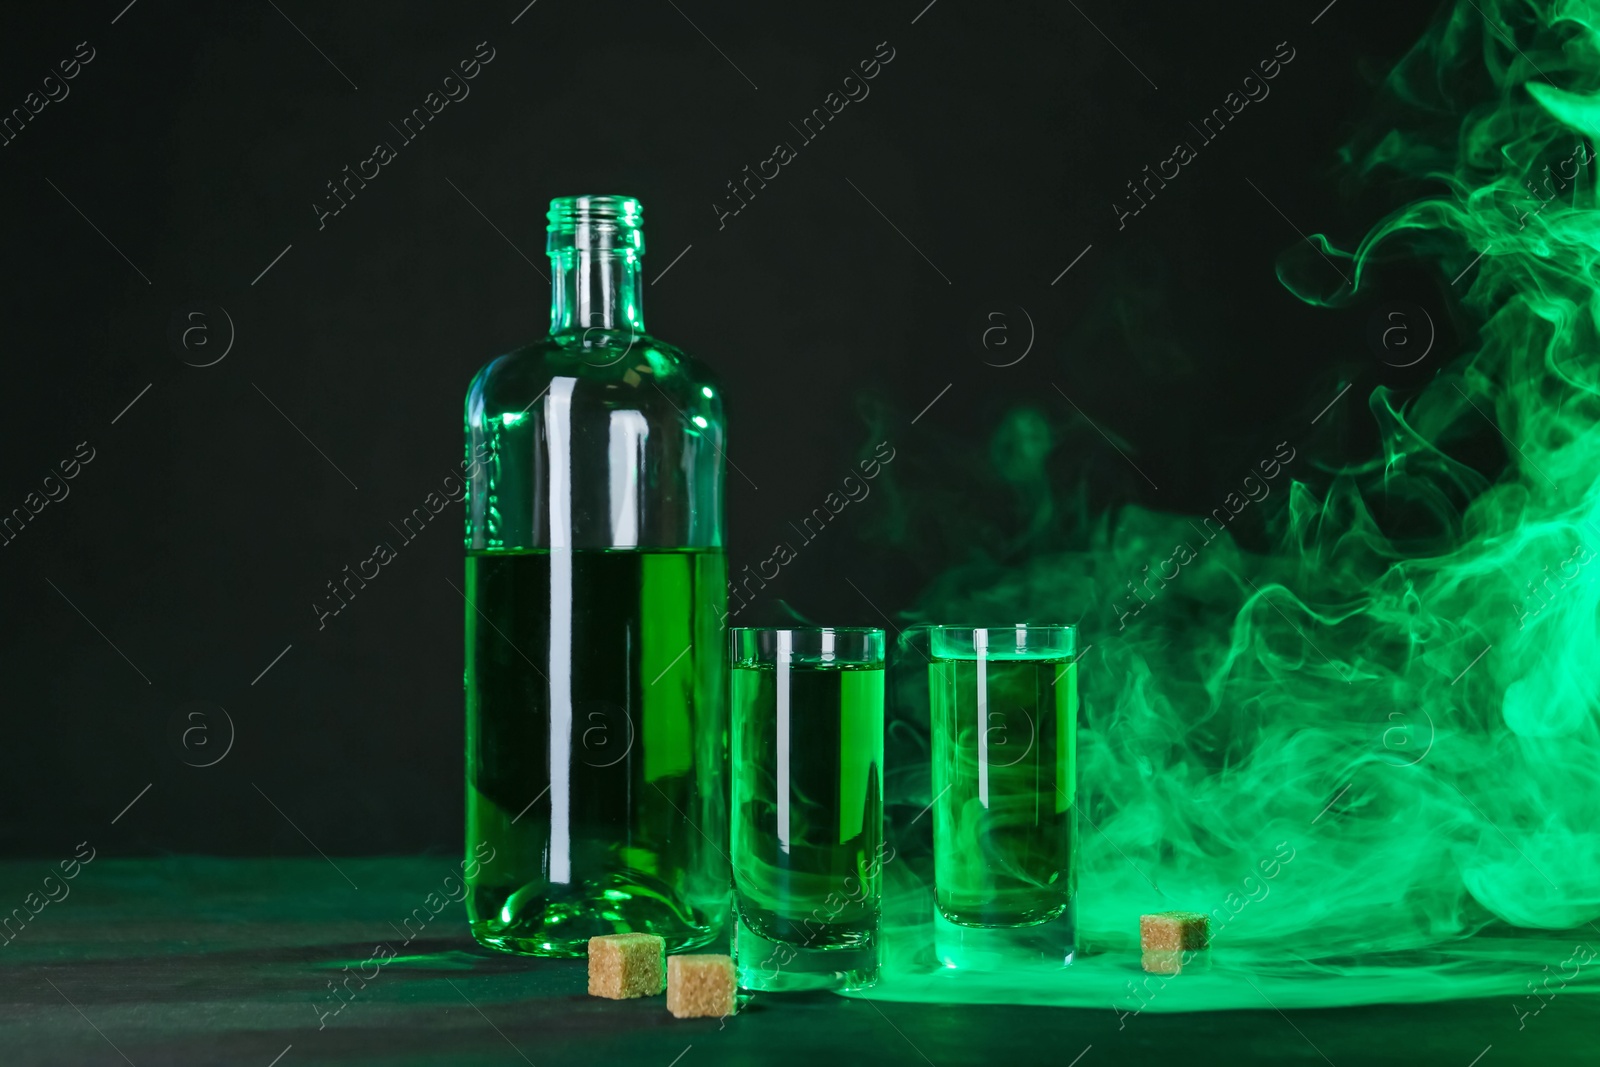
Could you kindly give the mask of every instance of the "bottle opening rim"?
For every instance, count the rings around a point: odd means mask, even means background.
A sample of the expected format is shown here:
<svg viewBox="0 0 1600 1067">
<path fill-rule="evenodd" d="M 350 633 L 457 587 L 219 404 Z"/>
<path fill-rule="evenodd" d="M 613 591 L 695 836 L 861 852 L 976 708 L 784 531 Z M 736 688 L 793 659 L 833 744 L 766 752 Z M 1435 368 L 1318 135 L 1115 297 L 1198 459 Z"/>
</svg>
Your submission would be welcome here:
<svg viewBox="0 0 1600 1067">
<path fill-rule="evenodd" d="M 550 233 L 569 232 L 582 224 L 609 224 L 618 228 L 636 229 L 642 226 L 642 205 L 637 198 L 623 195 L 579 195 L 552 198 L 547 215 Z"/>
<path fill-rule="evenodd" d="M 574 252 L 630 255 L 636 257 L 643 254 L 645 245 L 642 224 L 642 206 L 636 198 L 620 195 L 580 195 L 552 198 L 547 216 L 548 222 L 546 248 L 548 254 L 555 257 Z"/>
</svg>

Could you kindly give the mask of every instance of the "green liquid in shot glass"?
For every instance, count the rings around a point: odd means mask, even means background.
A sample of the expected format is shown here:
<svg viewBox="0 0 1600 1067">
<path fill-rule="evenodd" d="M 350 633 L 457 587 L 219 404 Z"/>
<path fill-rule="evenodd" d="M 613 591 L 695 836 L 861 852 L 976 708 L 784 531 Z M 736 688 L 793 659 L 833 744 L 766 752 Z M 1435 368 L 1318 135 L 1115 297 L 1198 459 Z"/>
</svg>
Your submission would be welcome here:
<svg viewBox="0 0 1600 1067">
<path fill-rule="evenodd" d="M 736 664 L 731 673 L 733 768 L 732 838 L 735 899 L 741 925 L 764 940 L 801 949 L 842 950 L 876 948 L 882 858 L 883 668 L 844 664 L 794 664 L 787 669 L 787 693 L 780 693 L 780 672 L 771 663 Z"/>
<path fill-rule="evenodd" d="M 942 917 L 955 924 L 980 927 L 1016 927 L 1050 922 L 1067 914 L 1075 889 L 1075 741 L 1077 710 L 1076 667 L 1067 653 L 990 651 L 985 658 L 934 658 L 929 668 L 932 725 L 936 903 Z"/>
</svg>

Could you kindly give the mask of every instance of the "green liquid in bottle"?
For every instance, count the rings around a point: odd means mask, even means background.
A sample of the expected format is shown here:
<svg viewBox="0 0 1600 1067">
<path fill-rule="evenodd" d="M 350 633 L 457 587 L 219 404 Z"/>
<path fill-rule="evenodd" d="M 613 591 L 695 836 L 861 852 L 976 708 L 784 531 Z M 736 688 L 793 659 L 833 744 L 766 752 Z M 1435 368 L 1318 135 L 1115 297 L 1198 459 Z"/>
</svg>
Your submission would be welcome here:
<svg viewBox="0 0 1600 1067">
<path fill-rule="evenodd" d="M 722 735 L 719 722 L 725 661 L 718 610 L 726 581 L 722 551 L 581 550 L 472 552 L 467 569 L 468 843 L 481 860 L 466 903 L 472 931 L 487 946 L 546 955 L 584 955 L 588 937 L 627 930 L 660 934 L 671 952 L 705 944 L 717 930 L 716 910 L 726 898 L 726 867 L 700 834 L 721 835 Z"/>
<path fill-rule="evenodd" d="M 1013 657 L 992 653 L 986 658 L 933 659 L 929 671 L 932 720 L 936 903 L 942 916 L 951 922 L 971 926 L 1016 926 L 1048 922 L 1066 914 L 1074 891 L 1076 670 L 1070 656 Z"/>
<path fill-rule="evenodd" d="M 734 765 L 732 832 L 741 984 L 753 988 L 782 988 L 784 952 L 771 945 L 828 950 L 864 949 L 874 974 L 882 837 L 883 668 L 794 664 L 788 671 L 787 700 L 780 700 L 778 671 L 770 664 L 739 664 L 731 671 Z M 763 962 L 747 951 L 751 933 L 764 942 L 771 981 L 762 981 Z"/>
</svg>

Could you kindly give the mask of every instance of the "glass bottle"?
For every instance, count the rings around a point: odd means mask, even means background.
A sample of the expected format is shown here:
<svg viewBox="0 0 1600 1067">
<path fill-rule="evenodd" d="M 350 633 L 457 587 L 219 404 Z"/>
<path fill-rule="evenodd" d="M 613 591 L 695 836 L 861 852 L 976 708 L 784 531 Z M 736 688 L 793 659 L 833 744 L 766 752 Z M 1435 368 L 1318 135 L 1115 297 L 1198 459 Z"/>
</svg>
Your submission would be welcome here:
<svg viewBox="0 0 1600 1067">
<path fill-rule="evenodd" d="M 698 361 L 645 333 L 641 303 L 643 238 L 640 203 L 626 196 L 577 196 L 552 200 L 547 231 L 553 293 L 550 336 L 491 360 L 472 380 L 465 406 L 468 484 L 466 542 L 467 912 L 475 940 L 494 949 L 544 956 L 584 956 L 589 936 L 634 931 L 662 935 L 670 952 L 700 946 L 717 937 L 726 912 L 726 570 L 723 549 L 723 417 L 720 393 Z"/>
</svg>

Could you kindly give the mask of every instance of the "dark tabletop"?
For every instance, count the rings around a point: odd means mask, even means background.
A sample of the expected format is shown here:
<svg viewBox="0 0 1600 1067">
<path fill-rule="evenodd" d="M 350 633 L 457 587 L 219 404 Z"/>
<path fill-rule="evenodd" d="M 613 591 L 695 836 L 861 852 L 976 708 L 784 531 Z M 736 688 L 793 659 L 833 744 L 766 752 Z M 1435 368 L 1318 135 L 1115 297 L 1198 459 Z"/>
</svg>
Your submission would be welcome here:
<svg viewBox="0 0 1600 1067">
<path fill-rule="evenodd" d="M 1594 1063 L 1600 1060 L 1600 1004 L 1592 995 L 1559 995 L 1539 1015 L 1519 1020 L 1512 997 L 1316 1010 L 1248 1010 L 1120 1016 L 1108 1010 L 847 999 L 829 994 L 764 995 L 728 1020 L 675 1020 L 660 997 L 615 1003 L 586 996 L 584 962 L 510 957 L 480 951 L 468 937 L 460 904 L 449 904 L 382 969 L 367 963 L 378 943 L 398 944 L 396 928 L 453 870 L 444 857 L 392 859 L 201 859 L 116 860 L 106 857 L 80 869 L 66 897 L 43 906 L 3 947 L 0 1063 L 7 1065 L 215 1064 L 296 1067 L 314 1064 L 574 1065 L 859 1064 L 891 1065 L 1034 1064 L 1087 1067 L 1113 1063 L 1436 1064 L 1491 1067 L 1512 1063 Z M 42 861 L 0 864 L 4 908 L 25 908 L 53 866 Z M 335 1015 L 328 983 L 364 966 L 374 977 Z"/>
</svg>

